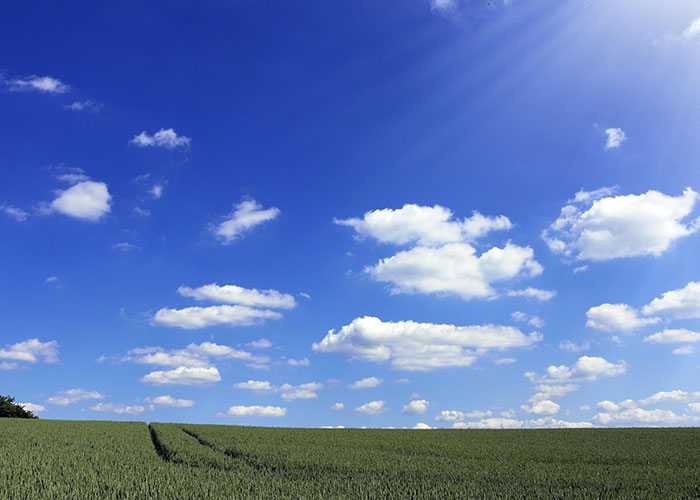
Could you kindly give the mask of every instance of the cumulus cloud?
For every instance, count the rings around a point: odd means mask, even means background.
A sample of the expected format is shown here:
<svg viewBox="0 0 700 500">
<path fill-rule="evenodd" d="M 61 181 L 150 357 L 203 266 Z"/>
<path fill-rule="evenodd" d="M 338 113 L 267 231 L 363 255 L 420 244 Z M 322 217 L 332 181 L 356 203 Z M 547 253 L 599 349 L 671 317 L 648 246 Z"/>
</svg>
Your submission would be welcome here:
<svg viewBox="0 0 700 500">
<path fill-rule="evenodd" d="M 473 240 L 483 236 L 494 230 L 507 230 L 513 226 L 506 216 L 488 217 L 475 211 L 469 219 L 457 220 L 451 210 L 438 205 L 432 207 L 407 204 L 400 209 L 382 209 L 366 212 L 363 218 L 333 219 L 336 224 L 352 227 L 359 238 L 371 237 L 382 243 L 391 243 L 401 245 L 412 243 L 424 246 L 432 246 Z"/>
<path fill-rule="evenodd" d="M 416 415 L 425 413 L 430 403 L 426 400 L 423 399 L 419 400 L 413 400 L 408 404 L 403 406 L 402 414 L 407 415 Z"/>
<path fill-rule="evenodd" d="M 191 407 L 195 405 L 195 401 L 191 400 L 183 399 L 176 399 L 169 395 L 164 395 L 153 398 L 146 398 L 146 402 L 152 403 L 152 404 L 160 406 L 166 406 L 178 408 L 184 408 Z"/>
<path fill-rule="evenodd" d="M 143 131 L 139 134 L 134 136 L 133 139 L 128 143 L 140 147 L 161 147 L 166 149 L 185 148 L 189 146 L 191 142 L 190 138 L 183 135 L 178 136 L 176 132 L 171 128 L 167 129 L 161 129 L 153 135 L 149 135 L 146 131 Z"/>
<path fill-rule="evenodd" d="M 58 343 L 54 340 L 47 342 L 42 342 L 35 338 L 13 344 L 6 344 L 5 348 L 0 350 L 0 359 L 33 363 L 39 362 L 48 363 L 56 363 L 58 360 Z"/>
<path fill-rule="evenodd" d="M 323 389 L 323 384 L 316 382 L 312 382 L 310 383 L 302 384 L 298 385 L 284 384 L 278 389 L 283 400 L 290 401 L 297 399 L 314 399 L 318 397 L 317 391 Z"/>
<path fill-rule="evenodd" d="M 542 400 L 536 402 L 531 405 L 525 405 L 521 406 L 521 409 L 526 412 L 531 413 L 538 415 L 553 415 L 559 412 L 560 406 L 556 403 L 550 400 Z"/>
<path fill-rule="evenodd" d="M 642 308 L 642 312 L 646 315 L 656 314 L 667 315 L 677 319 L 691 319 L 700 318 L 700 282 L 689 282 L 684 288 L 673 290 L 666 292 L 659 298 L 655 298 L 653 301 Z"/>
<path fill-rule="evenodd" d="M 459 422 L 469 419 L 484 419 L 492 416 L 492 411 L 488 410 L 484 411 L 478 410 L 474 410 L 469 412 L 465 412 L 453 410 L 444 410 L 434 418 L 438 421 Z"/>
<path fill-rule="evenodd" d="M 75 218 L 92 221 L 97 221 L 105 215 L 110 212 L 112 196 L 109 194 L 107 184 L 88 180 L 80 182 L 65 190 L 59 191 L 59 195 L 51 203 L 50 207 L 52 211 L 58 212 Z"/>
<path fill-rule="evenodd" d="M 586 326 L 609 332 L 618 331 L 629 331 L 641 328 L 647 325 L 658 323 L 660 318 L 642 318 L 635 309 L 626 304 L 613 304 L 605 303 L 598 306 L 590 308 L 586 313 L 587 319 Z"/>
<path fill-rule="evenodd" d="M 0 203 L 0 211 L 13 218 L 18 222 L 23 222 L 30 216 L 27 212 L 17 207 L 8 204 Z"/>
<path fill-rule="evenodd" d="M 244 305 L 242 306 L 290 309 L 294 308 L 296 304 L 294 297 L 272 289 L 266 290 L 248 289 L 234 285 L 226 285 L 220 286 L 215 283 L 211 283 L 194 289 L 183 285 L 178 288 L 178 293 L 183 296 L 206 301 L 229 304 Z"/>
<path fill-rule="evenodd" d="M 180 366 L 172 370 L 164 371 L 154 371 L 141 378 L 141 382 L 156 385 L 172 384 L 190 386 L 203 385 L 220 381 L 221 379 L 218 369 L 215 367 L 192 367 Z"/>
<path fill-rule="evenodd" d="M 265 209 L 254 200 L 245 200 L 236 205 L 234 211 L 230 214 L 221 222 L 211 227 L 212 232 L 218 237 L 223 244 L 230 244 L 240 238 L 242 234 L 251 230 L 257 226 L 274 219 L 280 214 L 280 210 L 274 207 Z"/>
<path fill-rule="evenodd" d="M 429 430 L 434 428 L 429 425 L 421 422 L 420 422 L 413 427 L 414 430 Z"/>
<path fill-rule="evenodd" d="M 666 252 L 675 241 L 696 232 L 700 226 L 698 219 L 686 221 L 693 211 L 699 194 L 687 187 L 682 195 L 675 197 L 651 190 L 644 194 L 609 196 L 610 188 L 593 192 L 581 192 L 562 209 L 559 217 L 541 235 L 552 251 L 580 260 L 602 261 L 619 258 L 649 255 L 657 257 Z"/>
<path fill-rule="evenodd" d="M 638 401 L 638 404 L 644 406 L 651 406 L 663 403 L 684 402 L 700 399 L 700 392 L 690 393 L 680 390 L 673 390 L 671 391 L 660 391 L 649 397 Z"/>
<path fill-rule="evenodd" d="M 90 407 L 90 410 L 102 412 L 110 412 L 120 414 L 137 415 L 154 409 L 153 406 L 146 407 L 139 405 L 134 405 L 130 406 L 122 403 L 98 403 Z"/>
<path fill-rule="evenodd" d="M 354 411 L 367 415 L 377 415 L 384 412 L 390 410 L 386 405 L 386 401 L 377 400 L 379 401 L 372 401 L 355 408 Z"/>
<path fill-rule="evenodd" d="M 224 413 L 220 413 L 219 416 L 244 417 L 273 417 L 277 418 L 285 416 L 288 413 L 286 408 L 271 406 L 232 406 Z"/>
<path fill-rule="evenodd" d="M 208 342 L 203 342 L 199 344 L 190 343 L 185 349 L 175 349 L 167 350 L 161 347 L 153 346 L 136 348 L 129 351 L 120 361 L 160 366 L 175 367 L 181 366 L 194 367 L 208 367 L 213 360 L 238 360 L 256 363 L 269 363 L 269 358 L 265 356 L 256 356 L 246 351 L 236 349 L 229 346 Z"/>
<path fill-rule="evenodd" d="M 521 322 L 525 322 L 531 325 L 536 328 L 540 328 L 544 327 L 545 323 L 542 319 L 537 316 L 532 316 L 520 311 L 516 311 L 511 313 L 511 317 L 515 320 Z"/>
<path fill-rule="evenodd" d="M 236 383 L 233 387 L 237 389 L 251 390 L 252 391 L 259 394 L 272 393 L 277 391 L 276 387 L 268 381 L 264 381 L 248 380 L 249 381 Z"/>
<path fill-rule="evenodd" d="M 539 301 L 546 301 L 556 297 L 556 291 L 538 289 L 531 287 L 527 287 L 526 289 L 520 290 L 511 290 L 507 292 L 507 295 L 511 297 L 523 297 L 535 299 Z"/>
<path fill-rule="evenodd" d="M 452 12 L 456 9 L 457 5 L 457 0 L 431 0 L 431 9 L 436 10 L 442 13 L 447 13 Z"/>
<path fill-rule="evenodd" d="M 495 298 L 498 294 L 492 285 L 521 277 L 532 277 L 541 274 L 543 268 L 534 258 L 534 251 L 529 247 L 522 247 L 508 242 L 503 248 L 494 247 L 479 255 L 474 247 L 467 243 L 451 243 L 438 247 L 416 247 L 380 260 L 376 265 L 366 268 L 365 272 L 378 281 L 391 283 L 391 293 L 432 293 L 457 295 L 466 301 L 475 298 Z"/>
<path fill-rule="evenodd" d="M 496 325 L 458 326 L 446 324 L 417 323 L 412 321 L 384 322 L 375 317 L 362 317 L 343 327 L 336 333 L 332 330 L 318 343 L 313 343 L 313 350 L 317 352 L 330 352 L 345 353 L 352 358 L 376 362 L 390 361 L 393 367 L 398 369 L 426 371 L 437 368 L 461 366 L 469 366 L 489 349 L 501 350 L 518 347 L 527 347 L 541 340 L 541 336 L 536 332 L 526 335 L 516 328 Z"/>
<path fill-rule="evenodd" d="M 648 410 L 640 408 L 633 408 L 620 411 L 616 413 L 601 412 L 592 418 L 603 425 L 618 423 L 631 423 L 633 422 L 647 424 L 676 424 L 687 421 L 687 417 L 675 414 L 673 411 L 669 410 L 656 409 Z"/>
<path fill-rule="evenodd" d="M 453 428 L 460 429 L 510 429 L 533 428 L 590 428 L 594 426 L 589 422 L 572 422 L 556 419 L 550 416 L 538 418 L 537 419 L 521 420 L 503 417 L 495 417 L 474 421 L 453 423 Z"/>
<path fill-rule="evenodd" d="M 552 365 L 548 367 L 544 376 L 539 376 L 533 372 L 528 372 L 524 375 L 534 383 L 548 384 L 561 384 L 573 382 L 593 381 L 618 375 L 625 373 L 626 369 L 626 362 L 622 361 L 617 364 L 612 363 L 601 357 L 597 357 L 581 356 L 572 367 L 563 365 L 557 366 Z"/>
<path fill-rule="evenodd" d="M 494 247 L 480 254 L 471 243 L 492 231 L 509 229 L 513 226 L 506 216 L 488 217 L 474 211 L 471 217 L 459 221 L 449 209 L 436 205 L 432 207 L 408 204 L 399 209 L 382 209 L 366 212 L 362 218 L 334 219 L 336 224 L 352 227 L 358 239 L 369 237 L 381 243 L 411 246 L 363 270 L 378 281 L 390 283 L 392 293 L 432 293 L 457 295 L 466 300 L 474 298 L 495 298 L 498 294 L 492 285 L 519 277 L 531 277 L 542 273 L 542 268 L 534 258 L 534 253 L 530 247 L 521 247 L 509 242 L 502 248 Z"/>
<path fill-rule="evenodd" d="M 58 406 L 65 406 L 73 404 L 81 400 L 88 399 L 104 399 L 105 396 L 96 391 L 88 391 L 78 388 L 80 389 L 72 389 L 60 392 L 46 400 L 47 403 Z"/>
<path fill-rule="evenodd" d="M 690 355 L 695 353 L 696 352 L 695 347 L 690 345 L 685 345 L 687 346 L 683 346 L 673 349 L 672 353 L 676 355 Z"/>
<path fill-rule="evenodd" d="M 345 406 L 344 403 L 338 402 L 336 403 L 335 403 L 329 408 L 334 411 L 339 411 L 343 409 L 344 409 Z"/>
<path fill-rule="evenodd" d="M 383 383 L 383 379 L 375 377 L 368 377 L 354 382 L 348 385 L 349 388 L 354 389 L 360 389 L 373 388 L 378 386 Z"/>
<path fill-rule="evenodd" d="M 70 89 L 70 87 L 59 80 L 55 78 L 47 76 L 39 76 L 34 75 L 26 77 L 7 80 L 3 82 L 8 86 L 10 91 L 14 92 L 25 91 L 36 91 L 45 93 L 60 94 L 67 93 Z"/>
<path fill-rule="evenodd" d="M 159 199 L 163 196 L 164 190 L 164 186 L 161 184 L 155 184 L 151 189 L 149 192 L 154 198 Z"/>
<path fill-rule="evenodd" d="M 45 412 L 47 410 L 46 409 L 43 405 L 31 403 L 18 403 L 18 405 L 24 408 L 24 409 L 36 414 L 37 413 Z"/>
<path fill-rule="evenodd" d="M 620 128 L 608 128 L 605 130 L 606 140 L 605 149 L 612 149 L 619 148 L 626 139 L 627 138 L 625 132 Z"/>
<path fill-rule="evenodd" d="M 529 402 L 537 402 L 562 397 L 571 392 L 577 391 L 580 387 L 576 384 L 550 384 L 545 383 L 535 385 L 535 394 L 529 398 Z"/>
<path fill-rule="evenodd" d="M 325 387 L 322 383 L 312 382 L 298 385 L 294 385 L 286 383 L 278 387 L 267 381 L 260 381 L 251 380 L 234 384 L 234 388 L 249 390 L 259 394 L 264 394 L 279 393 L 282 398 L 287 401 L 291 401 L 297 399 L 314 399 L 318 397 L 317 392 Z"/>
<path fill-rule="evenodd" d="M 238 306 L 220 305 L 222 306 L 198 307 L 191 307 L 179 309 L 160 308 L 153 318 L 153 323 L 160 326 L 177 327 L 184 329 L 198 329 L 218 325 L 243 326 L 261 323 L 266 319 L 278 319 L 283 316 L 276 311 L 255 309 L 245 306 Z"/>
<path fill-rule="evenodd" d="M 663 343 L 691 343 L 700 342 L 700 333 L 684 329 L 667 329 L 660 332 L 655 333 L 644 338 L 644 342 Z"/>
</svg>

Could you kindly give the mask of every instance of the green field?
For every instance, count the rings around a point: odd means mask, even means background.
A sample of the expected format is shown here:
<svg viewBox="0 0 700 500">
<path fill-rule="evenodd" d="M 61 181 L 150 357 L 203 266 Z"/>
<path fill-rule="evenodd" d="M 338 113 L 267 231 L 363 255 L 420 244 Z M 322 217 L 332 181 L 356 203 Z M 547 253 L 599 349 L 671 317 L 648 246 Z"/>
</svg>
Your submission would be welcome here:
<svg viewBox="0 0 700 500">
<path fill-rule="evenodd" d="M 176 424 L 0 419 L 0 499 L 141 499 L 364 498 L 409 499 L 482 498 L 632 498 L 647 499 L 700 498 L 700 429 L 456 430 L 411 430 L 297 429 Z"/>
</svg>

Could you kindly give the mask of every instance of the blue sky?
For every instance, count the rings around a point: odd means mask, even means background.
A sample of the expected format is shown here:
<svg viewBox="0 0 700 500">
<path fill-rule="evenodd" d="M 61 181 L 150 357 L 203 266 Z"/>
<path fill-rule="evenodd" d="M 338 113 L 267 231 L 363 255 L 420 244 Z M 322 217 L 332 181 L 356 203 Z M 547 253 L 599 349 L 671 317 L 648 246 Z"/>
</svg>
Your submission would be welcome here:
<svg viewBox="0 0 700 500">
<path fill-rule="evenodd" d="M 13 3 L 0 21 L 0 40 L 7 50 L 0 61 L 0 311 L 0 380 L 4 390 L 45 418 L 128 419 L 286 426 L 407 427 L 540 427 L 699 424 L 700 270 L 700 197 L 699 142 L 700 9 L 694 1 L 441 1 L 231 2 L 118 3 Z"/>
</svg>

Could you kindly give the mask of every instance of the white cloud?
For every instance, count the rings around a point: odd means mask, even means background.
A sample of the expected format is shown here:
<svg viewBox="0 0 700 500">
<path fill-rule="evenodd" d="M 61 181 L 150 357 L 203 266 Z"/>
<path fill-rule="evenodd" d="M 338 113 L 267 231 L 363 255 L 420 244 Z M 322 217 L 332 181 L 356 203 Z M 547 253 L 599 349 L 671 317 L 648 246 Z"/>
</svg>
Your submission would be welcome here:
<svg viewBox="0 0 700 500">
<path fill-rule="evenodd" d="M 407 378 L 400 378 L 394 380 L 394 383 L 403 384 L 410 384 L 411 382 L 411 380 Z"/>
<path fill-rule="evenodd" d="M 4 362 L 0 362 L 0 370 L 14 370 L 22 368 L 18 363 L 14 363 L 6 362 L 2 361 Z"/>
<path fill-rule="evenodd" d="M 293 385 L 286 383 L 278 387 L 267 381 L 259 381 L 249 380 L 249 381 L 234 384 L 234 388 L 250 390 L 259 394 L 267 394 L 279 392 L 281 397 L 288 402 L 297 399 L 314 399 L 318 397 L 317 391 L 323 389 L 323 384 L 317 382 L 313 382 L 297 385 Z"/>
<path fill-rule="evenodd" d="M 645 399 L 639 400 L 638 403 L 643 406 L 650 406 L 657 405 L 661 403 L 678 402 L 688 402 L 692 398 L 697 398 L 700 394 L 700 393 L 690 394 L 681 390 L 673 390 L 671 391 L 661 391 Z"/>
<path fill-rule="evenodd" d="M 533 372 L 529 372 L 525 374 L 532 382 L 546 384 L 561 384 L 573 382 L 593 381 L 622 374 L 626 372 L 626 362 L 622 361 L 617 364 L 611 363 L 601 357 L 595 357 L 583 356 L 578 359 L 576 363 L 570 367 L 564 365 L 556 366 L 552 365 L 548 367 L 544 376 L 539 376 Z"/>
<path fill-rule="evenodd" d="M 435 246 L 444 244 L 471 241 L 485 235 L 494 230 L 507 230 L 513 226 L 506 216 L 488 217 L 475 211 L 469 219 L 457 220 L 449 209 L 438 205 L 432 207 L 407 204 L 400 209 L 382 209 L 366 212 L 362 219 L 352 218 L 343 220 L 333 219 L 336 224 L 352 227 L 359 238 L 370 237 L 381 243 L 391 243 L 401 245 L 412 243 L 424 246 Z"/>
<path fill-rule="evenodd" d="M 67 110 L 76 111 L 89 111 L 97 113 L 102 109 L 103 105 L 102 103 L 96 103 L 90 100 L 84 101 L 77 101 L 72 103 L 68 105 L 64 105 L 63 108 Z"/>
<path fill-rule="evenodd" d="M 696 232 L 700 226 L 698 220 L 683 222 L 692 212 L 700 195 L 688 187 L 682 195 L 675 197 L 651 190 L 641 195 L 607 196 L 608 192 L 600 190 L 579 195 L 561 210 L 559 218 L 543 231 L 542 236 L 552 251 L 581 260 L 603 261 L 618 258 L 648 255 L 659 257 L 677 240 Z"/>
<path fill-rule="evenodd" d="M 220 305 L 222 306 L 198 307 L 192 307 L 181 309 L 174 309 L 162 308 L 158 310 L 153 319 L 153 323 L 161 326 L 178 327 L 184 329 L 195 329 L 224 324 L 232 326 L 243 326 L 261 323 L 266 319 L 278 319 L 283 316 L 276 311 L 255 309 L 245 306 L 238 306 Z"/>
<path fill-rule="evenodd" d="M 2 203 L 0 206 L 0 211 L 15 219 L 15 220 L 19 222 L 23 222 L 30 216 L 27 212 L 19 208 L 6 204 Z"/>
<path fill-rule="evenodd" d="M 466 300 L 477 298 L 494 298 L 499 294 L 491 286 L 496 283 L 507 281 L 520 277 L 532 277 L 541 274 L 543 268 L 534 258 L 534 251 L 529 247 L 521 247 L 508 242 L 504 248 L 494 247 L 478 256 L 474 247 L 467 243 L 450 243 L 437 248 L 417 247 L 397 253 L 393 256 L 382 259 L 375 265 L 364 270 L 377 281 L 392 283 L 391 293 L 422 293 L 455 294 Z"/>
<path fill-rule="evenodd" d="M 258 349 L 263 349 L 270 348 L 274 345 L 273 344 L 269 339 L 265 338 L 261 338 L 261 339 L 254 341 L 248 342 L 250 343 L 246 344 L 253 348 Z"/>
<path fill-rule="evenodd" d="M 537 316 L 532 316 L 520 311 L 516 311 L 511 314 L 511 317 L 515 320 L 521 322 L 525 322 L 537 328 L 541 328 L 545 326 L 545 322 Z"/>
<path fill-rule="evenodd" d="M 330 408 L 331 410 L 338 411 L 342 410 L 345 406 L 344 403 L 338 402 L 336 403 L 334 403 Z"/>
<path fill-rule="evenodd" d="M 183 285 L 178 288 L 178 293 L 183 296 L 193 298 L 197 300 L 207 300 L 213 302 L 229 304 L 234 304 L 252 307 L 261 307 L 290 309 L 296 306 L 295 298 L 292 295 L 280 293 L 279 291 L 271 289 L 267 290 L 247 289 L 236 285 L 226 285 L 220 286 L 215 283 L 211 283 L 194 289 Z"/>
<path fill-rule="evenodd" d="M 265 209 L 254 200 L 245 200 L 235 206 L 235 210 L 222 222 L 212 227 L 212 231 L 221 240 L 223 244 L 230 244 L 240 238 L 242 234 L 261 224 L 274 219 L 280 214 L 280 210 L 274 207 Z"/>
<path fill-rule="evenodd" d="M 490 410 L 484 411 L 476 410 L 469 412 L 465 412 L 453 410 L 443 410 L 439 415 L 435 417 L 435 420 L 442 421 L 454 422 L 458 422 L 463 421 L 469 419 L 482 419 L 487 418 L 492 416 L 492 412 Z"/>
<path fill-rule="evenodd" d="M 76 167 L 68 167 L 63 165 L 59 165 L 58 169 L 61 173 L 56 175 L 56 178 L 61 181 L 65 182 L 71 185 L 77 184 L 77 183 L 90 180 L 90 176 L 86 175 L 83 169 Z"/>
<path fill-rule="evenodd" d="M 652 334 L 644 338 L 644 342 L 663 343 L 667 344 L 670 343 L 691 343 L 700 342 L 700 333 L 684 329 L 666 329 L 666 330 Z"/>
<path fill-rule="evenodd" d="M 368 377 L 354 382 L 348 385 L 349 388 L 354 389 L 360 389 L 373 388 L 378 386 L 383 383 L 383 379 L 375 377 Z"/>
<path fill-rule="evenodd" d="M 134 137 L 129 143 L 141 147 L 162 147 L 168 149 L 174 149 L 180 147 L 186 147 L 190 145 L 191 139 L 185 136 L 178 136 L 176 132 L 171 128 L 167 129 L 161 129 L 153 135 L 150 135 L 144 131 Z"/>
<path fill-rule="evenodd" d="M 141 248 L 134 244 L 127 242 L 120 242 L 112 245 L 112 249 L 117 250 L 124 252 L 128 252 L 138 250 Z"/>
<path fill-rule="evenodd" d="M 23 78 L 16 78 L 5 82 L 9 87 L 9 91 L 35 91 L 48 93 L 61 94 L 69 91 L 70 87 L 59 80 L 55 78 L 47 76 L 40 77 L 40 76 L 33 75 Z"/>
<path fill-rule="evenodd" d="M 157 385 L 172 384 L 191 386 L 196 385 L 201 385 L 218 382 L 221 378 L 217 367 L 191 367 L 181 366 L 172 370 L 166 371 L 154 371 L 144 376 L 140 382 Z"/>
<path fill-rule="evenodd" d="M 520 277 L 536 276 L 542 272 L 542 268 L 534 259 L 532 248 L 518 246 L 508 242 L 504 248 L 495 247 L 480 254 L 470 243 L 494 230 L 506 230 L 513 226 L 505 216 L 487 217 L 475 211 L 469 219 L 457 220 L 449 209 L 437 205 L 432 207 L 408 204 L 399 209 L 383 209 L 367 212 L 362 218 L 334 219 L 334 223 L 352 227 L 358 238 L 371 237 L 382 243 L 412 246 L 390 257 L 382 259 L 373 266 L 366 267 L 364 271 L 378 281 L 392 283 L 392 293 L 424 293 L 455 294 L 467 300 L 474 298 L 494 298 L 499 294 L 491 287 L 495 283 Z"/>
<path fill-rule="evenodd" d="M 457 5 L 457 0 L 431 0 L 431 9 L 436 10 L 442 13 L 447 13 L 452 12 L 456 9 Z"/>
<path fill-rule="evenodd" d="M 690 411 L 700 413 L 700 403 L 690 403 L 692 404 L 688 404 L 688 408 Z"/>
<path fill-rule="evenodd" d="M 296 399 L 314 399 L 318 397 L 317 391 L 323 389 L 323 384 L 315 382 L 297 385 L 283 384 L 279 389 L 281 397 L 288 402 Z"/>
<path fill-rule="evenodd" d="M 153 398 L 146 398 L 146 402 L 148 402 L 160 406 L 166 406 L 178 408 L 184 408 L 191 407 L 195 405 L 195 401 L 191 400 L 183 399 L 176 399 L 169 395 L 163 395 Z"/>
<path fill-rule="evenodd" d="M 530 287 L 525 288 L 527 289 L 519 290 L 511 290 L 507 292 L 507 295 L 511 297 L 522 297 L 531 298 L 535 299 L 539 301 L 546 301 L 556 297 L 556 291 L 538 289 Z"/>
<path fill-rule="evenodd" d="M 605 130 L 606 138 L 606 142 L 605 149 L 614 149 L 620 147 L 623 142 L 627 139 L 625 132 L 619 128 L 609 128 Z"/>
<path fill-rule="evenodd" d="M 588 342 L 580 343 L 582 344 L 577 344 L 573 342 L 568 340 L 560 341 L 559 347 L 560 349 L 571 352 L 578 352 L 583 351 L 589 349 L 590 345 Z"/>
<path fill-rule="evenodd" d="M 594 416 L 594 420 L 604 425 L 612 423 L 622 423 L 639 422 L 645 424 L 676 424 L 689 420 L 684 416 L 679 416 L 672 411 L 659 409 L 647 410 L 639 408 L 635 408 L 621 411 L 617 413 L 610 413 L 602 412 Z"/>
<path fill-rule="evenodd" d="M 392 366 L 397 369 L 426 371 L 437 368 L 461 366 L 471 366 L 487 349 L 496 349 L 500 350 L 517 347 L 527 347 L 541 340 L 541 336 L 535 332 L 525 336 L 518 328 L 497 325 L 459 326 L 445 324 L 417 323 L 412 321 L 384 322 L 374 317 L 362 317 L 343 327 L 336 333 L 332 330 L 318 343 L 313 343 L 313 350 L 317 352 L 334 352 L 345 353 L 355 358 L 376 362 L 391 361 Z"/>
<path fill-rule="evenodd" d="M 384 412 L 390 410 L 386 405 L 386 401 L 372 401 L 355 408 L 354 411 L 367 415 L 377 415 Z"/>
<path fill-rule="evenodd" d="M 158 199 L 162 197 L 164 192 L 164 186 L 161 184 L 155 184 L 151 189 L 149 192 L 154 198 Z"/>
<path fill-rule="evenodd" d="M 285 416 L 288 413 L 286 408 L 270 406 L 232 406 L 224 413 L 219 414 L 219 416 L 246 417 L 273 417 L 277 418 Z"/>
<path fill-rule="evenodd" d="M 403 406 L 402 414 L 407 415 L 416 415 L 425 413 L 430 403 L 426 400 L 420 399 L 422 400 L 413 400 L 408 404 Z"/>
<path fill-rule="evenodd" d="M 700 318 L 700 282 L 689 282 L 684 288 L 673 290 L 663 293 L 662 297 L 653 299 L 653 301 L 642 308 L 642 312 L 646 315 L 656 314 L 669 315 L 676 319 L 681 319 Z"/>
<path fill-rule="evenodd" d="M 31 403 L 18 403 L 18 405 L 22 407 L 26 410 L 36 414 L 36 413 L 40 413 L 46 411 L 46 409 L 43 405 Z"/>
<path fill-rule="evenodd" d="M 548 400 L 556 398 L 562 397 L 571 392 L 578 390 L 579 386 L 575 384 L 539 384 L 535 386 L 535 394 L 529 398 L 529 402 L 535 402 Z"/>
<path fill-rule="evenodd" d="M 522 410 L 527 412 L 539 415 L 553 415 L 559 412 L 560 406 L 556 403 L 550 400 L 542 400 L 536 402 L 530 406 L 525 405 L 521 406 Z"/>
<path fill-rule="evenodd" d="M 48 283 L 55 282 L 59 280 L 60 279 L 56 276 L 51 276 L 47 278 L 46 278 L 45 282 Z"/>
<path fill-rule="evenodd" d="M 512 364 L 518 361 L 517 360 L 516 358 L 499 358 L 493 360 L 493 363 L 497 365 L 503 365 Z"/>
<path fill-rule="evenodd" d="M 685 345 L 687 346 L 683 346 L 673 349 L 672 353 L 676 355 L 690 355 L 695 353 L 696 352 L 695 347 L 690 345 Z"/>
<path fill-rule="evenodd" d="M 700 34 L 700 17 L 692 22 L 683 32 L 682 37 L 686 40 L 690 40 L 694 38 Z"/>
<path fill-rule="evenodd" d="M 635 309 L 626 304 L 613 304 L 605 303 L 598 306 L 590 308 L 586 313 L 587 319 L 586 326 L 609 332 L 618 331 L 628 331 L 638 329 L 647 325 L 658 323 L 660 318 L 642 318 Z"/>
<path fill-rule="evenodd" d="M 541 418 L 526 420 L 519 420 L 511 418 L 506 418 L 496 417 L 484 419 L 478 421 L 460 422 L 453 423 L 453 428 L 462 429 L 509 429 L 532 428 L 589 428 L 594 426 L 588 422 L 572 422 L 556 419 L 550 416 L 546 416 Z"/>
<path fill-rule="evenodd" d="M 420 422 L 413 427 L 414 430 L 425 430 L 434 429 L 430 425 Z"/>
<path fill-rule="evenodd" d="M 37 339 L 28 339 L 28 340 L 10 345 L 8 343 L 5 348 L 0 350 L 0 359 L 2 359 L 32 363 L 40 362 L 49 363 L 56 363 L 58 360 L 58 343 L 54 340 L 47 342 L 42 342 Z"/>
<path fill-rule="evenodd" d="M 233 388 L 240 389 L 250 390 L 259 394 L 272 393 L 277 391 L 276 387 L 268 381 L 261 381 L 249 380 L 246 382 L 242 382 L 234 384 Z"/>
<path fill-rule="evenodd" d="M 104 399 L 105 396 L 96 391 L 87 391 L 83 389 L 69 389 L 71 390 L 62 391 L 47 399 L 46 402 L 53 405 L 62 406 L 66 406 L 85 399 Z"/>
<path fill-rule="evenodd" d="M 220 360 L 231 359 L 261 363 L 270 362 L 268 357 L 255 356 L 249 352 L 235 349 L 229 346 L 206 342 L 199 344 L 190 343 L 185 349 L 178 349 L 166 350 L 160 347 L 145 347 L 132 349 L 120 360 L 122 361 L 161 366 L 175 367 L 179 366 L 196 367 L 208 367 L 213 359 Z"/>
<path fill-rule="evenodd" d="M 287 359 L 286 363 L 291 366 L 309 366 L 310 362 L 308 358 L 305 357 L 299 360 L 291 358 Z"/>
<path fill-rule="evenodd" d="M 146 407 L 139 405 L 128 406 L 121 403 L 98 403 L 90 407 L 90 410 L 102 412 L 111 412 L 121 414 L 137 415 L 147 411 L 153 411 L 153 406 Z"/>
<path fill-rule="evenodd" d="M 93 221 L 97 221 L 103 216 L 110 212 L 112 196 L 109 194 L 107 184 L 102 182 L 88 181 L 84 181 L 78 183 L 67 189 L 59 192 L 58 197 L 52 201 L 50 206 L 52 210 L 75 218 Z"/>
</svg>

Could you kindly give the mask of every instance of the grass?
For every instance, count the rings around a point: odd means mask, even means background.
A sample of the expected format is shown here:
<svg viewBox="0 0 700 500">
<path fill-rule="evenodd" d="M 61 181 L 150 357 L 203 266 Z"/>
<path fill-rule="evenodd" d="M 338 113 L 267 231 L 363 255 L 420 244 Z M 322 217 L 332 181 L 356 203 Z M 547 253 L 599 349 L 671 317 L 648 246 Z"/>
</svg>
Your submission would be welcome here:
<svg viewBox="0 0 700 500">
<path fill-rule="evenodd" d="M 455 430 L 412 431 L 408 430 L 297 429 L 178 424 L 66 421 L 0 419 L 0 499 L 160 499 L 341 498 L 424 499 L 557 498 L 566 499 L 631 498 L 700 499 L 700 429 Z"/>
</svg>

